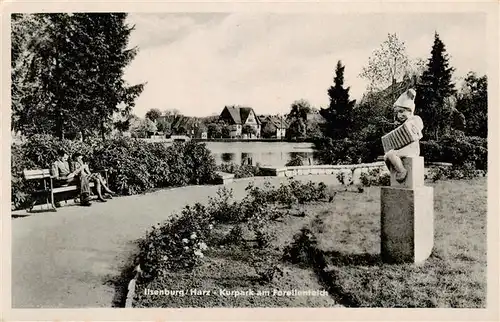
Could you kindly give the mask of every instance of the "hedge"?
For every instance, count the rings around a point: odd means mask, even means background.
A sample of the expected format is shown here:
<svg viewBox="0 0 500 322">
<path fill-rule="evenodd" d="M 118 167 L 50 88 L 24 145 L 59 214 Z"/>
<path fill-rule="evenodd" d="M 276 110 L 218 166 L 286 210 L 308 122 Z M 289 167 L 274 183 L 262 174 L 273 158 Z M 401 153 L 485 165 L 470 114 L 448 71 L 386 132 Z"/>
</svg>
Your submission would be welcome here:
<svg viewBox="0 0 500 322">
<path fill-rule="evenodd" d="M 109 170 L 108 176 L 110 188 L 119 194 L 124 195 L 138 194 L 156 188 L 212 183 L 215 178 L 216 165 L 215 160 L 204 144 L 192 142 L 168 144 L 164 143 L 150 143 L 135 139 L 123 138 L 103 141 L 97 140 L 86 142 L 63 140 L 59 140 L 49 135 L 35 135 L 23 144 L 13 144 L 11 162 L 12 200 L 16 208 L 25 207 L 29 201 L 29 191 L 31 183 L 24 182 L 22 175 L 23 169 L 43 169 L 50 168 L 51 163 L 56 159 L 58 149 L 63 148 L 71 155 L 77 151 L 88 157 L 91 169 L 105 168 Z"/>
<path fill-rule="evenodd" d="M 421 153 L 426 162 L 448 162 L 457 167 L 471 167 L 480 170 L 487 170 L 487 157 L 488 151 L 486 138 L 465 136 L 463 132 L 457 131 L 453 135 L 443 136 L 437 141 L 430 140 L 426 141 L 420 141 Z M 376 161 L 378 156 L 383 155 L 382 145 L 380 140 L 369 142 L 348 139 L 340 140 L 334 140 L 327 138 L 315 142 L 316 151 L 314 156 L 324 164 L 346 164 L 367 163 Z"/>
</svg>

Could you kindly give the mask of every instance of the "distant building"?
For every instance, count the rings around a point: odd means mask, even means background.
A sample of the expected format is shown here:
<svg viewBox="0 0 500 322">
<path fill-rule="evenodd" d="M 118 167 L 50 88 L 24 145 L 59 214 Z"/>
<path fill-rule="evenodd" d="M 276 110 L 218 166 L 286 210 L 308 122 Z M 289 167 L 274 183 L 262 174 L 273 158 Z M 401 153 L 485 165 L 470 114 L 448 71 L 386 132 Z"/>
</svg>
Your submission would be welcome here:
<svg viewBox="0 0 500 322">
<path fill-rule="evenodd" d="M 195 129 L 195 136 L 196 138 L 207 139 L 208 137 L 208 130 L 206 125 L 202 123 L 197 123 Z"/>
<path fill-rule="evenodd" d="M 246 107 L 226 106 L 223 110 L 220 115 L 220 119 L 226 123 L 230 125 L 230 137 L 233 138 L 242 137 L 242 133 L 244 125 L 248 125 L 254 128 L 256 134 L 251 136 L 252 138 L 255 137 L 259 138 L 261 133 L 261 122 L 251 107 Z"/>
<path fill-rule="evenodd" d="M 286 137 L 286 131 L 289 126 L 288 122 L 284 116 L 267 116 L 260 116 L 259 118 L 261 122 L 262 131 L 261 132 L 264 137 L 264 128 L 266 132 L 265 136 L 269 138 L 276 138 L 280 139 Z"/>
</svg>

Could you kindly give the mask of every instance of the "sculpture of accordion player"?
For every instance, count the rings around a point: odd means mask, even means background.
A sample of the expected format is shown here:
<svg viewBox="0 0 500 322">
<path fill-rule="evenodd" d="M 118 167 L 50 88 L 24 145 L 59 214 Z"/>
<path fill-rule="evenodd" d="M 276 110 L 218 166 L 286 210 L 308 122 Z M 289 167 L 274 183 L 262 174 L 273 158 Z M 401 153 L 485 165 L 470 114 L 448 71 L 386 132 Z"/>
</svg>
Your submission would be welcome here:
<svg viewBox="0 0 500 322">
<path fill-rule="evenodd" d="M 401 183 L 406 179 L 407 171 L 404 167 L 400 157 L 413 156 L 420 156 L 420 148 L 419 141 L 422 137 L 423 122 L 420 117 L 413 114 L 415 107 L 414 101 L 416 93 L 414 89 L 409 89 L 400 96 L 394 104 L 394 108 L 395 118 L 398 123 L 402 123 L 399 127 L 385 135 L 381 139 L 385 154 L 383 158 L 390 170 L 396 170 L 396 180 Z"/>
</svg>

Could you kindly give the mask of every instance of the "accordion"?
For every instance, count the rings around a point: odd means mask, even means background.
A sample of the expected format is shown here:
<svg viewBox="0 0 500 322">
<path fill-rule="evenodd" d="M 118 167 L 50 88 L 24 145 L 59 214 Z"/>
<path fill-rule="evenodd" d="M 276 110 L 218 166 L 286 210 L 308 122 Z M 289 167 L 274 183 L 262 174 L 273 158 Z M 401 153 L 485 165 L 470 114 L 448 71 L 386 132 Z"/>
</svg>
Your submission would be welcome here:
<svg viewBox="0 0 500 322">
<path fill-rule="evenodd" d="M 415 118 L 407 121 L 401 125 L 397 128 L 385 135 L 381 137 L 383 148 L 385 153 L 393 149 L 397 150 L 402 148 L 413 142 L 420 140 L 422 137 L 422 133 L 421 131 L 423 127 L 422 121 L 419 117 L 415 117 Z"/>
</svg>

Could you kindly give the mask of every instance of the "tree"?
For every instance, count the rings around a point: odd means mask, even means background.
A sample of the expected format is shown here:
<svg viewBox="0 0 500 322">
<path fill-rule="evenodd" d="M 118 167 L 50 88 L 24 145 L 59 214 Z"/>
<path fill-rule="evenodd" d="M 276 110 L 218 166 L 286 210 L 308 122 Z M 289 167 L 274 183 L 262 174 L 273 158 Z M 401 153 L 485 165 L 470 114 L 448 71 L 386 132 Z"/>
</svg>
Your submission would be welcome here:
<svg viewBox="0 0 500 322">
<path fill-rule="evenodd" d="M 286 132 L 286 137 L 293 140 L 296 139 L 300 139 L 305 137 L 306 133 L 306 126 L 304 121 L 299 117 L 295 117 L 291 122 L 287 131 Z"/>
<path fill-rule="evenodd" d="M 12 19 L 12 60 L 11 64 L 12 68 L 11 76 L 12 80 L 12 123 L 13 129 L 27 136 L 38 133 L 57 134 L 60 138 L 64 137 L 64 128 L 69 126 L 68 120 L 64 120 L 63 115 L 70 115 L 68 105 L 60 104 L 66 81 L 67 76 L 62 68 L 65 63 L 62 58 L 57 55 L 58 51 L 64 50 L 68 51 L 68 47 L 65 43 L 66 38 L 62 30 L 67 21 L 67 14 L 55 14 L 51 16 L 39 14 L 13 14 Z M 56 77 L 60 81 L 53 81 Z"/>
<path fill-rule="evenodd" d="M 208 124 L 207 129 L 207 136 L 210 138 L 221 138 L 222 136 L 222 131 L 224 124 L 223 124 L 219 122 L 215 122 L 217 123 L 212 123 Z"/>
<path fill-rule="evenodd" d="M 416 108 L 414 112 L 422 118 L 424 125 L 423 133 L 427 138 L 437 140 L 444 131 L 451 127 L 452 121 L 453 110 L 446 105 L 447 99 L 456 93 L 452 79 L 453 68 L 449 66 L 448 57 L 444 44 L 436 31 L 434 39 L 434 43 L 431 52 L 431 56 L 428 61 L 426 70 L 425 70 L 417 87 L 415 102 Z"/>
<path fill-rule="evenodd" d="M 306 124 L 306 137 L 312 139 L 318 139 L 323 137 L 323 133 L 321 129 L 319 124 L 317 122 L 313 122 L 311 121 Z"/>
<path fill-rule="evenodd" d="M 272 138 L 274 135 L 274 138 L 277 134 L 277 128 L 272 122 L 268 121 L 263 124 L 261 131 L 261 136 L 264 138 Z"/>
<path fill-rule="evenodd" d="M 171 131 L 172 131 L 171 127 L 171 123 L 167 120 L 164 118 L 160 118 L 162 119 L 157 119 L 156 124 L 158 131 L 162 132 L 167 136 L 171 135 Z"/>
<path fill-rule="evenodd" d="M 147 119 L 142 119 L 137 116 L 133 114 L 130 116 L 128 120 L 130 125 L 130 132 L 132 137 L 137 138 L 147 138 L 148 136 L 148 132 L 153 132 L 151 131 L 155 129 L 152 127 L 154 124 L 151 120 Z"/>
<path fill-rule="evenodd" d="M 12 23 L 12 59 L 12 87 L 13 107 L 12 120 L 13 128 L 29 136 L 38 133 L 49 133 L 64 139 L 65 134 L 77 131 L 81 132 L 83 136 L 99 134 L 103 137 L 110 132 L 115 123 L 112 116 L 118 113 L 126 117 L 134 106 L 136 97 L 142 92 L 144 84 L 129 86 L 123 79 L 124 70 L 137 53 L 137 48 L 128 48 L 128 39 L 133 28 L 126 25 L 126 14 L 118 13 L 56 13 L 52 14 L 28 14 L 14 15 Z"/>
<path fill-rule="evenodd" d="M 311 111 L 312 107 L 308 101 L 304 99 L 300 99 L 295 101 L 291 104 L 291 108 L 290 113 L 285 117 L 290 124 L 286 134 L 287 138 L 290 139 L 304 138 L 306 134 L 307 126 L 307 116 Z"/>
<path fill-rule="evenodd" d="M 176 135 L 187 135 L 187 129 L 183 126 L 181 126 L 177 128 L 175 132 Z"/>
<path fill-rule="evenodd" d="M 294 101 L 291 105 L 291 110 L 287 117 L 288 120 L 293 120 L 296 118 L 301 118 L 304 123 L 307 122 L 307 116 L 312 110 L 310 103 L 307 100 L 303 99 L 302 99 Z"/>
<path fill-rule="evenodd" d="M 248 124 L 244 124 L 242 130 L 242 134 L 246 134 L 250 136 L 255 135 L 257 135 L 257 130 L 252 126 Z"/>
<path fill-rule="evenodd" d="M 377 90 L 381 90 L 395 83 L 405 75 L 411 73 L 411 68 L 408 57 L 406 53 L 406 48 L 404 42 L 399 40 L 396 34 L 388 34 L 388 39 L 383 42 L 380 47 L 374 51 L 368 62 L 367 66 L 362 68 L 361 77 L 369 81 L 368 88 L 369 91 Z"/>
<path fill-rule="evenodd" d="M 153 121 L 154 123 L 160 116 L 161 118 L 161 113 L 159 109 L 153 108 L 152 107 L 145 115 L 145 117 Z"/>
<path fill-rule="evenodd" d="M 181 114 L 179 110 L 177 109 L 168 109 L 163 112 L 163 115 L 168 116 L 172 115 L 173 116 L 179 115 Z"/>
<path fill-rule="evenodd" d="M 231 125 L 225 124 L 222 127 L 222 138 L 229 138 L 231 134 Z"/>
<path fill-rule="evenodd" d="M 321 109 L 320 113 L 326 121 L 326 135 L 335 139 L 339 139 L 347 137 L 353 122 L 353 108 L 355 104 L 355 100 L 349 100 L 349 87 L 344 88 L 344 74 L 345 66 L 342 65 L 341 61 L 338 61 L 335 72 L 334 83 L 335 84 L 328 89 L 328 95 L 330 99 L 330 106 L 326 109 Z"/>
<path fill-rule="evenodd" d="M 457 101 L 457 109 L 463 114 L 465 123 L 465 133 L 469 136 L 477 136 L 487 138 L 488 116 L 487 80 L 487 75 L 479 77 L 473 72 L 469 72 L 466 78 L 459 97 Z"/>
</svg>

